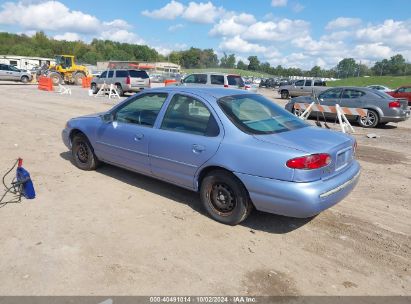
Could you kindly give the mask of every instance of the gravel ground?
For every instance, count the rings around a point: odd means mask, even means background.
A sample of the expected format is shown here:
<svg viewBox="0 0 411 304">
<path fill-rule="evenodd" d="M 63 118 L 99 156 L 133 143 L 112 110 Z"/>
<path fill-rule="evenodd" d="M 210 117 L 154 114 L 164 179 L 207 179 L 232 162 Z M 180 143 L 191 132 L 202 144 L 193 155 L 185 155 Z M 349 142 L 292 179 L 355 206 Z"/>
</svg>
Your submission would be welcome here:
<svg viewBox="0 0 411 304">
<path fill-rule="evenodd" d="M 25 200 L 20 204 L 9 204 L 0 209 L 1 250 L 0 269 L 0 295 L 291 295 L 411 295 L 411 192 L 410 188 L 411 180 L 411 120 L 371 130 L 355 127 L 355 136 L 359 144 L 358 157 L 362 167 L 360 182 L 351 195 L 339 204 L 312 219 L 297 219 L 255 212 L 243 224 L 233 227 L 220 224 L 208 218 L 200 207 L 198 194 L 144 176 L 106 165 L 94 172 L 84 172 L 77 169 L 70 163 L 70 155 L 60 139 L 60 132 L 70 117 L 107 110 L 118 101 L 87 96 L 87 90 L 73 87 L 71 96 L 39 91 L 32 85 L 7 85 L 0 85 L 0 172 L 5 172 L 18 156 L 22 156 L 35 184 L 38 198 L 31 201 Z M 274 91 L 265 89 L 260 92 L 281 105 L 285 104 Z M 368 139 L 366 133 L 376 133 L 380 138 Z"/>
</svg>

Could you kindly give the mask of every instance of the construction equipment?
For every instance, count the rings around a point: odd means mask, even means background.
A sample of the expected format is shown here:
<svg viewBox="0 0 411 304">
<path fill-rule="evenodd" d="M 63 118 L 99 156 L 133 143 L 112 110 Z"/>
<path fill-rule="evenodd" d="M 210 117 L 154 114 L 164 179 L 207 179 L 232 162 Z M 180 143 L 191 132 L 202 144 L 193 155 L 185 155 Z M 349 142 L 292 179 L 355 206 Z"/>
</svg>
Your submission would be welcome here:
<svg viewBox="0 0 411 304">
<path fill-rule="evenodd" d="M 89 76 L 89 71 L 85 66 L 81 65 L 77 65 L 75 62 L 75 57 L 72 55 L 59 55 L 55 57 L 55 61 L 56 61 L 55 65 L 50 65 L 47 70 L 43 72 L 46 76 L 51 78 L 53 82 L 53 85 L 64 84 L 62 83 L 71 84 L 82 85 L 82 78 Z"/>
</svg>

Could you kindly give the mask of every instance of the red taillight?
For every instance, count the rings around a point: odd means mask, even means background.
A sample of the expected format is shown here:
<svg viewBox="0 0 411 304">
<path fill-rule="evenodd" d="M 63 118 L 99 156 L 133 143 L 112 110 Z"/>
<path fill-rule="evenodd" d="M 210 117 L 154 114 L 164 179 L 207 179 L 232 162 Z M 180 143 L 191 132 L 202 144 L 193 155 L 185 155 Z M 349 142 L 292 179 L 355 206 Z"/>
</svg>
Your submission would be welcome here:
<svg viewBox="0 0 411 304">
<path fill-rule="evenodd" d="M 127 76 L 126 80 L 126 84 L 129 85 L 130 85 L 131 81 L 130 76 Z"/>
<path fill-rule="evenodd" d="M 246 90 L 252 88 L 250 86 L 246 85 L 245 85 L 244 89 Z"/>
<path fill-rule="evenodd" d="M 389 108 L 396 108 L 401 107 L 401 103 L 398 101 L 393 101 L 389 103 Z"/>
<path fill-rule="evenodd" d="M 230 87 L 226 84 L 224 84 L 224 87 L 226 88 Z"/>
<path fill-rule="evenodd" d="M 307 170 L 318 169 L 325 166 L 326 166 L 331 162 L 331 158 L 329 154 L 321 153 L 323 154 L 314 154 L 306 156 L 296 158 L 288 160 L 286 164 L 288 168 L 297 169 Z"/>
</svg>

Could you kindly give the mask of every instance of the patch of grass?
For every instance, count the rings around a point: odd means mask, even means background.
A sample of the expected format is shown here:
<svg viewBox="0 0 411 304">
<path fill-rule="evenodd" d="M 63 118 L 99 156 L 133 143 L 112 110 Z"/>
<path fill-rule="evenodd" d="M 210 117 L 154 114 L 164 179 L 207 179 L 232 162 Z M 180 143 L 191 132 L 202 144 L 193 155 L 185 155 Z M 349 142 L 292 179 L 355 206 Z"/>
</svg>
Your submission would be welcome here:
<svg viewBox="0 0 411 304">
<path fill-rule="evenodd" d="M 237 74 L 242 76 L 257 77 L 262 77 L 266 78 L 271 77 L 273 76 L 265 73 L 246 70 L 237 69 L 219 68 L 209 68 L 207 69 L 182 69 L 182 72 L 188 74 L 206 72 L 215 72 L 231 74 Z"/>
<path fill-rule="evenodd" d="M 383 85 L 393 89 L 403 85 L 411 85 L 411 76 L 373 76 L 371 77 L 356 77 L 327 82 L 327 86 L 361 86 L 374 85 L 372 84 L 379 85 Z"/>
</svg>

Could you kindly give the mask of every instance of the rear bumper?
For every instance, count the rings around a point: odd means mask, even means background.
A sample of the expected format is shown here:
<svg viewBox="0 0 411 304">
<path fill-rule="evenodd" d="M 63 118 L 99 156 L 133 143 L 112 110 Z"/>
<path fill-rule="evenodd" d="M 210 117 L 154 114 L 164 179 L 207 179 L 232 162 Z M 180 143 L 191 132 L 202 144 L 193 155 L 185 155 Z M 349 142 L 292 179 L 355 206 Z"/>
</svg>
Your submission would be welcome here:
<svg viewBox="0 0 411 304">
<path fill-rule="evenodd" d="M 234 173 L 243 183 L 248 191 L 256 209 L 262 211 L 293 217 L 304 218 L 313 216 L 333 206 L 345 198 L 354 188 L 358 182 L 360 173 L 360 166 L 355 159 L 349 168 L 339 175 L 327 180 L 320 180 L 306 183 L 302 183 L 283 181 L 260 177 L 239 173 Z"/>
<path fill-rule="evenodd" d="M 410 118 L 410 110 L 402 110 L 402 112 L 400 115 L 396 116 L 382 116 L 380 120 L 382 122 L 399 122 L 404 121 Z"/>
</svg>

